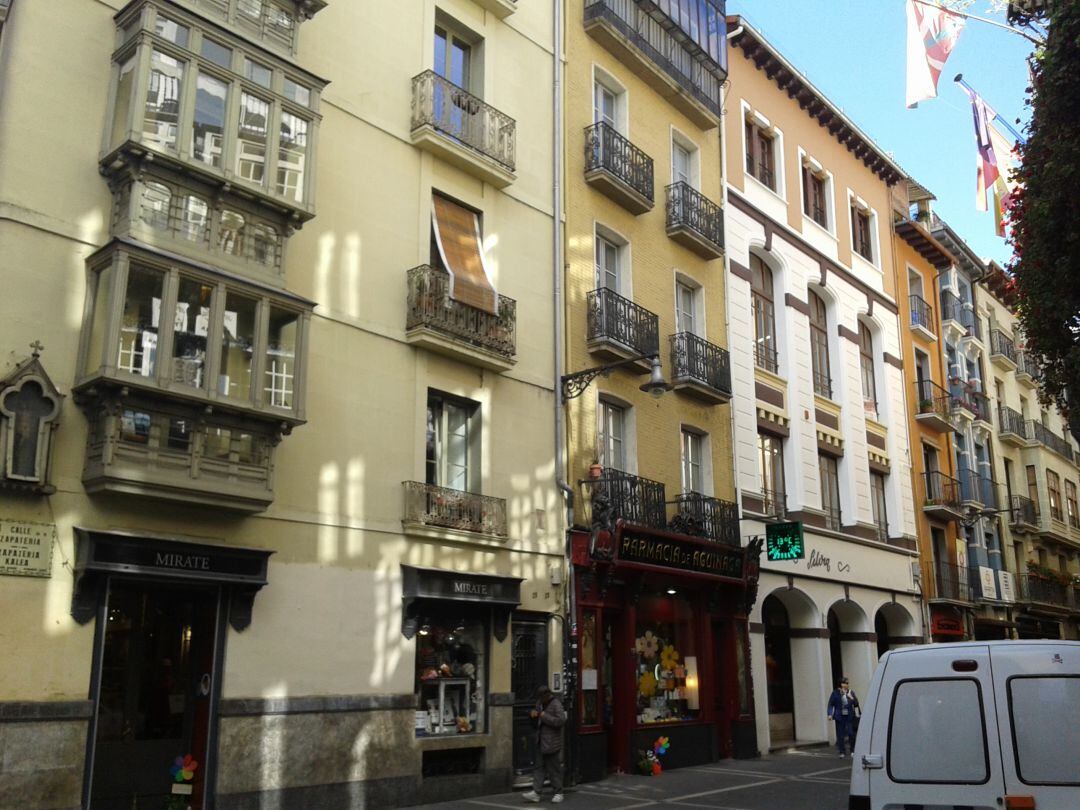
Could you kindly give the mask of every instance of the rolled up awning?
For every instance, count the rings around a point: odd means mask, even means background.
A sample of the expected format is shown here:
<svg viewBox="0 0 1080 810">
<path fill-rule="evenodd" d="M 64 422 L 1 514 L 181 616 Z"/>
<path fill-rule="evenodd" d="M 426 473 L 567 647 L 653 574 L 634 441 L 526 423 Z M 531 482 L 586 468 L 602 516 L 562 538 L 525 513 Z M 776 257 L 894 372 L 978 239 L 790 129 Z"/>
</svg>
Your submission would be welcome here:
<svg viewBox="0 0 1080 810">
<path fill-rule="evenodd" d="M 476 213 L 440 196 L 433 195 L 432 218 L 435 237 L 441 259 L 450 276 L 450 297 L 466 305 L 497 315 L 498 296 L 488 273 L 482 247 L 479 220 Z"/>
</svg>

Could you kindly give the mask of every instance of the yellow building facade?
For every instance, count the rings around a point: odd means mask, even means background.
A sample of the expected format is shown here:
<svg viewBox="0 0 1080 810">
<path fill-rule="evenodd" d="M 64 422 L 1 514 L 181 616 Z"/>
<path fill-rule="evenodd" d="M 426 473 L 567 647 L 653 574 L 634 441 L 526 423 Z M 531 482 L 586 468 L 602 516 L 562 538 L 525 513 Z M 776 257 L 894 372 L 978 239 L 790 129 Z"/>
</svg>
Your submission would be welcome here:
<svg viewBox="0 0 1080 810">
<path fill-rule="evenodd" d="M 389 806 L 504 789 L 532 764 L 531 736 L 513 732 L 528 717 L 537 684 L 560 682 L 565 531 L 555 461 L 553 8 L 508 0 L 423 0 L 386 13 L 379 4 L 284 0 L 80 0 L 70 3 L 5 2 L 0 55 L 0 248 L 5 258 L 0 374 L 3 380 L 0 607 L 17 620 L 3 631 L 0 805 L 30 807 L 156 807 L 175 795 L 194 806 Z"/>
</svg>

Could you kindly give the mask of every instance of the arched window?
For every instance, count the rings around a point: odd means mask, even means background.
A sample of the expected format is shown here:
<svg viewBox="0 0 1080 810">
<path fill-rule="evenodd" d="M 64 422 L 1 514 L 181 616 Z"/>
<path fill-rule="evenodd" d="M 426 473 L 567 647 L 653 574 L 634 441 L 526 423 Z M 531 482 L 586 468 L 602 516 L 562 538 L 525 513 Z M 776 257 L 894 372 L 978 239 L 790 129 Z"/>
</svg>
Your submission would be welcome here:
<svg viewBox="0 0 1080 810">
<path fill-rule="evenodd" d="M 144 183 L 141 207 L 141 219 L 148 225 L 158 230 L 167 231 L 169 227 L 169 215 L 172 193 L 169 187 L 157 182 L 148 181 Z"/>
<path fill-rule="evenodd" d="M 810 334 L 813 380 L 815 393 L 825 397 L 832 397 L 827 320 L 825 302 L 815 293 L 809 290 L 808 297 L 810 316 Z"/>
<path fill-rule="evenodd" d="M 877 401 L 873 339 L 870 331 L 866 325 L 860 322 L 858 332 L 859 340 L 862 389 L 864 404 L 866 412 L 876 417 L 877 413 Z"/>
<path fill-rule="evenodd" d="M 183 238 L 195 242 L 206 242 L 208 235 L 208 221 L 209 207 L 207 202 L 202 198 L 193 194 L 187 194 L 180 201 L 179 218 L 180 216 L 179 235 Z"/>
<path fill-rule="evenodd" d="M 222 251 L 229 254 L 242 257 L 244 253 L 244 243 L 246 222 L 244 216 L 235 211 L 225 209 L 221 211 L 220 224 L 220 246 Z"/>
<path fill-rule="evenodd" d="M 252 227 L 252 236 L 251 241 L 253 258 L 258 263 L 268 267 L 275 267 L 277 262 L 278 235 L 275 229 L 267 225 L 257 224 Z"/>
<path fill-rule="evenodd" d="M 750 259 L 751 273 L 752 305 L 755 328 L 755 343 L 754 350 L 755 364 L 759 367 L 775 373 L 778 369 L 778 357 L 775 327 L 775 314 L 772 272 L 758 256 L 751 254 Z"/>
</svg>

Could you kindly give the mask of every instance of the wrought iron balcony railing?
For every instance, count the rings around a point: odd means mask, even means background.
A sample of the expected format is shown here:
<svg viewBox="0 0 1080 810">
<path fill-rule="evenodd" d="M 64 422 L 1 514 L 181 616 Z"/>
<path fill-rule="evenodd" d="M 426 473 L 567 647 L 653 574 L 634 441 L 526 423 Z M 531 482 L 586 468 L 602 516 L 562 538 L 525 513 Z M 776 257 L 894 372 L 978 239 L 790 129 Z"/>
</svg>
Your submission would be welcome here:
<svg viewBox="0 0 1080 810">
<path fill-rule="evenodd" d="M 967 569 L 955 564 L 937 561 L 930 561 L 929 570 L 934 579 L 936 598 L 960 601 L 970 601 L 970 589 L 968 579 L 969 575 Z"/>
<path fill-rule="evenodd" d="M 610 340 L 622 345 L 635 354 L 653 354 L 659 351 L 658 316 L 608 288 L 600 288 L 587 294 L 587 337 L 588 341 Z"/>
<path fill-rule="evenodd" d="M 1017 351 L 1016 356 L 1017 368 L 1015 373 L 1019 379 L 1031 381 L 1034 378 L 1036 371 L 1034 362 L 1026 352 L 1022 351 Z"/>
<path fill-rule="evenodd" d="M 1072 607 L 1075 601 L 1075 596 L 1072 588 L 1058 581 L 1028 573 L 1016 575 L 1021 602 L 1034 602 L 1062 607 Z"/>
<path fill-rule="evenodd" d="M 1020 413 L 1006 406 L 1000 406 L 998 410 L 999 420 L 999 433 L 1011 433 L 1023 439 L 1030 439 L 1024 418 Z"/>
<path fill-rule="evenodd" d="M 761 491 L 763 503 L 762 514 L 776 518 L 783 518 L 786 514 L 786 492 L 782 490 L 763 489 Z"/>
<path fill-rule="evenodd" d="M 746 173 L 755 178 L 770 189 L 776 190 L 774 170 L 760 161 L 757 161 L 752 155 L 746 154 Z"/>
<path fill-rule="evenodd" d="M 1025 526 L 1033 528 L 1038 528 L 1039 512 L 1037 503 L 1025 496 L 1013 495 L 1010 502 L 1010 523 L 1016 526 Z"/>
<path fill-rule="evenodd" d="M 991 409 L 990 400 L 984 393 L 970 389 L 963 385 L 957 385 L 953 387 L 953 404 L 969 413 L 977 420 L 991 422 Z"/>
<path fill-rule="evenodd" d="M 619 133 L 614 127 L 605 122 L 600 122 L 585 128 L 585 173 L 600 170 L 605 171 L 643 197 L 651 203 L 654 199 L 654 167 L 652 158 Z"/>
<path fill-rule="evenodd" d="M 960 511 L 961 492 L 960 482 L 956 479 L 947 475 L 940 471 L 929 471 L 924 474 L 925 506 L 939 506 L 956 511 Z"/>
<path fill-rule="evenodd" d="M 727 397 L 731 397 L 731 373 L 729 352 L 692 333 L 680 332 L 670 336 L 672 381 L 676 384 L 682 381 L 691 381 L 708 387 Z"/>
<path fill-rule="evenodd" d="M 697 47 L 688 42 L 684 43 L 674 33 L 670 24 L 666 26 L 644 8 L 652 4 L 634 0 L 584 0 L 584 20 L 587 24 L 594 20 L 604 20 L 693 98 L 718 118 L 721 114 L 721 87 L 724 75 L 723 67 L 714 63 Z M 723 16 L 720 21 L 722 29 Z"/>
<path fill-rule="evenodd" d="M 916 380 L 917 419 L 922 422 L 929 423 L 941 431 L 953 430 L 952 412 L 953 404 L 953 397 L 946 389 L 929 379 Z"/>
<path fill-rule="evenodd" d="M 967 468 L 960 468 L 959 477 L 961 484 L 961 496 L 963 501 L 977 504 L 983 509 L 996 509 L 998 501 L 997 496 L 997 485 L 992 479 Z"/>
<path fill-rule="evenodd" d="M 814 392 L 819 395 L 828 398 L 832 397 L 831 377 L 827 372 L 815 370 L 812 372 Z"/>
<path fill-rule="evenodd" d="M 995 329 L 990 331 L 990 352 L 991 356 L 998 355 L 1003 357 L 1015 365 L 1017 361 L 1014 341 L 1000 330 Z"/>
<path fill-rule="evenodd" d="M 426 327 L 510 360 L 516 354 L 516 300 L 498 295 L 498 314 L 492 314 L 454 300 L 450 294 L 450 276 L 445 271 L 428 265 L 422 265 L 408 270 L 407 279 L 408 291 L 406 329 Z"/>
<path fill-rule="evenodd" d="M 669 231 L 685 227 L 714 246 L 721 251 L 724 245 L 724 220 L 722 208 L 685 182 L 681 181 L 667 186 L 667 227 Z"/>
<path fill-rule="evenodd" d="M 679 495 L 675 500 L 676 513 L 669 522 L 669 528 L 680 533 L 701 537 L 735 547 L 740 547 L 739 522 L 739 512 L 737 504 L 692 492 Z"/>
<path fill-rule="evenodd" d="M 909 303 L 911 319 L 911 326 L 916 327 L 920 327 L 932 333 L 934 332 L 933 313 L 931 305 L 919 295 L 913 294 L 909 296 Z"/>
<path fill-rule="evenodd" d="M 1028 420 L 1029 438 L 1037 441 L 1048 449 L 1073 462 L 1074 455 L 1071 447 L 1066 440 L 1056 434 L 1037 420 Z"/>
<path fill-rule="evenodd" d="M 754 344 L 754 358 L 756 366 L 770 372 L 774 373 L 778 373 L 778 350 L 762 342 L 759 341 Z"/>
<path fill-rule="evenodd" d="M 428 69 L 412 79 L 412 130 L 428 126 L 495 162 L 510 172 L 515 172 L 516 150 L 516 124 L 514 120 L 467 91 Z"/>
<path fill-rule="evenodd" d="M 664 484 L 611 468 L 604 471 L 600 478 L 592 481 L 591 504 L 593 525 L 604 524 L 613 528 L 616 520 L 662 530 L 667 527 L 665 489 Z"/>
<path fill-rule="evenodd" d="M 506 500 L 414 481 L 407 481 L 402 483 L 404 488 L 404 522 L 419 525 L 453 529 L 501 537 L 507 537 Z"/>
<path fill-rule="evenodd" d="M 942 319 L 955 321 L 963 328 L 966 337 L 972 337 L 978 340 L 982 339 L 980 322 L 971 307 L 963 302 L 957 295 L 949 290 L 942 290 L 941 295 Z"/>
</svg>

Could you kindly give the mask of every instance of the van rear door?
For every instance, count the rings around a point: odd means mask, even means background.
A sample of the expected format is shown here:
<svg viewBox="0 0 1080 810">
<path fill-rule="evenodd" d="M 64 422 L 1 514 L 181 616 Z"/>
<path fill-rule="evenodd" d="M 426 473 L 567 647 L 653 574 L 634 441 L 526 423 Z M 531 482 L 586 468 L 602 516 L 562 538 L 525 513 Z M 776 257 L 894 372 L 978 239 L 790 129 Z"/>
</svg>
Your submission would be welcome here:
<svg viewBox="0 0 1080 810">
<path fill-rule="evenodd" d="M 871 810 L 902 810 L 906 807 L 949 808 L 957 806 L 979 810 L 1003 810 L 1004 787 L 989 649 L 981 644 L 958 648 L 925 646 L 892 652 L 887 659 L 872 723 L 872 733 L 867 752 L 853 766 L 868 770 Z"/>
<path fill-rule="evenodd" d="M 991 661 L 997 693 L 997 704 L 1007 796 L 1012 798 L 1007 807 L 1033 807 L 1037 810 L 1077 810 L 1080 802 L 1080 643 L 1047 642 L 991 647 Z"/>
</svg>

